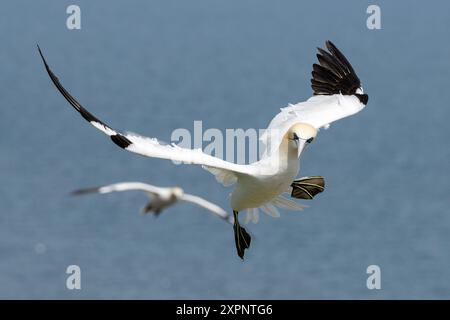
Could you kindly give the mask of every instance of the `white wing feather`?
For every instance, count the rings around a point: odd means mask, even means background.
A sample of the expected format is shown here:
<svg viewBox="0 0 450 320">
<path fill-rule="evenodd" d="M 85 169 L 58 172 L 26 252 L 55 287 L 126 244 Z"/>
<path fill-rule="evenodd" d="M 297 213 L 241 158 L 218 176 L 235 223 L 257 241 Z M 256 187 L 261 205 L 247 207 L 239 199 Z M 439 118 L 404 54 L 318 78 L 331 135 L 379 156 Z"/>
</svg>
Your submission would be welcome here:
<svg viewBox="0 0 450 320">
<path fill-rule="evenodd" d="M 280 112 L 273 118 L 268 127 L 261 138 L 266 147 L 266 150 L 270 149 L 272 152 L 277 150 L 282 138 L 292 125 L 299 122 L 307 123 L 318 129 L 323 128 L 327 128 L 329 124 L 340 119 L 350 116 L 362 110 L 366 106 L 355 96 L 349 96 L 338 94 L 332 95 L 320 95 L 314 96 L 306 101 L 294 105 L 290 104 L 288 107 L 282 108 Z"/>
<path fill-rule="evenodd" d="M 270 202 L 275 205 L 281 208 L 291 210 L 297 211 L 301 211 L 308 207 L 307 205 L 303 205 L 286 198 L 280 195 L 276 197 Z"/>
<path fill-rule="evenodd" d="M 178 147 L 176 144 L 166 145 L 159 143 L 157 139 L 140 136 L 136 134 L 124 134 L 122 135 L 132 142 L 128 147 L 125 147 L 126 150 L 146 156 L 171 160 L 173 161 L 177 161 L 188 164 L 195 164 L 244 174 L 252 174 L 250 166 L 235 164 L 207 154 L 203 153 L 201 149 L 189 149 Z"/>
<path fill-rule="evenodd" d="M 181 200 L 195 204 L 208 210 L 217 216 L 228 221 L 229 222 L 231 222 L 230 216 L 225 210 L 218 206 L 200 197 L 188 194 L 184 194 L 180 199 Z"/>
<path fill-rule="evenodd" d="M 99 187 L 82 189 L 74 191 L 73 194 L 95 193 L 99 193 L 103 194 L 107 193 L 134 190 L 143 191 L 150 195 L 163 196 L 163 197 L 169 194 L 170 190 L 166 188 L 157 187 L 149 184 L 138 182 L 120 182 L 122 183 L 117 183 L 103 186 Z"/>
<path fill-rule="evenodd" d="M 38 50 L 44 63 L 46 70 L 55 86 L 64 97 L 81 116 L 93 126 L 111 138 L 113 142 L 122 148 L 129 151 L 146 156 L 171 160 L 185 163 L 201 165 L 207 168 L 216 168 L 216 177 L 221 174 L 225 179 L 227 184 L 236 180 L 234 176 L 236 173 L 241 174 L 252 174 L 255 170 L 253 166 L 240 165 L 229 162 L 223 160 L 204 153 L 200 150 L 195 150 L 183 148 L 173 145 L 166 145 L 159 143 L 157 139 L 144 137 L 133 133 L 123 134 L 113 129 L 88 111 L 63 87 L 58 78 L 52 71 L 48 65 L 40 49 Z"/>
</svg>

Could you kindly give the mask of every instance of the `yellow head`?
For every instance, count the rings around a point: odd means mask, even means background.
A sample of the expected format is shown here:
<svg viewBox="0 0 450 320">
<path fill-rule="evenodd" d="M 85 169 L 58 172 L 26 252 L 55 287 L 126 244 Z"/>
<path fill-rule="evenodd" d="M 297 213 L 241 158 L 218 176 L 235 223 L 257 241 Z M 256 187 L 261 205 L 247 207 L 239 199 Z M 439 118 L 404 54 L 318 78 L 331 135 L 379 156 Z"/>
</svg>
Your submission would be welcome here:
<svg viewBox="0 0 450 320">
<path fill-rule="evenodd" d="M 184 192 L 182 188 L 178 187 L 173 187 L 172 190 L 172 196 L 176 198 L 177 199 L 178 199 L 183 196 Z"/>
<path fill-rule="evenodd" d="M 306 123 L 296 123 L 290 128 L 285 136 L 289 141 L 290 146 L 298 149 L 298 158 L 305 147 L 305 146 L 313 141 L 317 134 L 317 129 L 310 125 Z"/>
</svg>

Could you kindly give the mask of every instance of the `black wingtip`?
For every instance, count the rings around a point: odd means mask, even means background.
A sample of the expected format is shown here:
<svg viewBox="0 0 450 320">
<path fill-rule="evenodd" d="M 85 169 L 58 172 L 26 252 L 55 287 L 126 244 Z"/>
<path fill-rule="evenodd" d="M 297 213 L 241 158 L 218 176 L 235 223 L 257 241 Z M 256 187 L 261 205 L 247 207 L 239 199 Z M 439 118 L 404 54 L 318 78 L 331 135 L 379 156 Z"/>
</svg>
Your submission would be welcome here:
<svg viewBox="0 0 450 320">
<path fill-rule="evenodd" d="M 90 188 L 86 188 L 75 190 L 71 192 L 70 193 L 71 196 L 76 196 L 88 194 L 93 193 L 98 193 L 100 189 L 100 187 L 94 187 Z"/>
<path fill-rule="evenodd" d="M 369 98 L 367 94 L 355 94 L 355 96 L 359 99 L 362 104 L 367 105 L 368 101 Z"/>
<path fill-rule="evenodd" d="M 78 111 L 83 118 L 89 122 L 94 125 L 98 124 L 112 131 L 115 131 L 107 125 L 92 114 L 88 111 L 63 87 L 58 78 L 52 71 L 48 65 L 40 48 L 37 44 L 38 51 L 41 57 L 44 64 L 46 70 L 51 80 L 57 89 L 64 97 L 76 111 Z M 115 134 L 110 136 L 111 140 L 117 145 L 124 149 L 133 143 L 124 136 L 118 133 Z"/>
<path fill-rule="evenodd" d="M 340 50 L 334 45 L 334 43 L 329 40 L 326 40 L 325 45 L 328 50 L 333 53 L 334 52 L 339 52 L 340 54 Z"/>
<path fill-rule="evenodd" d="M 331 40 L 327 40 L 326 39 L 325 44 L 328 49 L 330 49 L 330 47 L 332 47 L 336 48 L 336 47 L 332 42 Z"/>
<path fill-rule="evenodd" d="M 329 51 L 319 48 L 317 48 L 319 52 L 317 56 L 319 64 L 314 64 L 311 82 L 311 86 L 315 95 L 331 95 L 335 94 L 352 95 L 356 93 L 357 89 L 361 87 L 360 81 L 346 57 L 341 52 L 330 40 L 325 40 L 325 46 Z"/>
<path fill-rule="evenodd" d="M 48 65 L 45 59 L 41 49 L 39 45 L 40 44 L 36 44 L 38 51 L 39 54 L 46 68 L 48 69 Z"/>
<path fill-rule="evenodd" d="M 133 143 L 129 140 L 129 139 L 124 136 L 120 134 L 110 135 L 111 140 L 115 143 L 115 144 L 124 149 Z"/>
</svg>

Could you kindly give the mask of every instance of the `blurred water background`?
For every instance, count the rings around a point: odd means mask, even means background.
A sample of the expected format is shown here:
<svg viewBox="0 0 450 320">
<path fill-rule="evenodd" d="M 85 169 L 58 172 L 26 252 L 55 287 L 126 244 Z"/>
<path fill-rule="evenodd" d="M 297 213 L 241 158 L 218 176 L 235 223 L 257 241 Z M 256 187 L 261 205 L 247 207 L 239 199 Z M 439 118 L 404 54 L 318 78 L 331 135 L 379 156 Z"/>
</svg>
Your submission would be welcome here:
<svg viewBox="0 0 450 320">
<path fill-rule="evenodd" d="M 450 52 L 449 27 L 450 1 L 375 1 L 382 9 L 382 30 L 368 30 L 366 25 L 368 1 L 220 1 L 216 0 L 160 1 L 7 1 L 0 3 L 0 298 L 193 298 L 298 299 L 311 298 L 336 299 L 355 298 L 450 298 L 449 126 L 450 110 Z M 76 198 L 67 195 L 74 189 L 119 181 L 136 180 L 164 186 L 178 185 L 227 208 L 230 190 L 216 183 L 213 176 L 196 166 L 175 166 L 169 161 L 149 159 L 122 151 L 78 116 L 50 83 L 35 48 L 38 42 L 56 74 L 75 97 L 98 117 L 117 129 L 129 130 L 168 141 L 173 128 L 192 128 L 194 120 L 203 120 L 203 128 L 265 128 L 280 107 L 307 99 L 311 94 L 309 78 L 317 47 L 329 39 L 335 42 L 352 63 L 370 97 L 368 107 L 358 115 L 333 124 L 327 132 L 323 130 L 302 158 L 302 175 L 324 175 L 328 189 L 313 201 L 305 212 L 283 212 L 279 220 L 264 216 L 258 225 L 248 225 L 254 237 L 244 263 L 236 256 L 231 227 L 189 204 L 177 205 L 155 219 L 137 213 L 146 200 L 142 194 L 128 193 Z M 65 286 L 67 265 L 80 265 L 82 274 L 82 290 L 68 291 Z M 67 30 L 65 9 L 72 3 L 81 6 L 82 30 Z M 382 290 L 366 289 L 367 265 L 380 265 L 382 273 Z"/>
</svg>

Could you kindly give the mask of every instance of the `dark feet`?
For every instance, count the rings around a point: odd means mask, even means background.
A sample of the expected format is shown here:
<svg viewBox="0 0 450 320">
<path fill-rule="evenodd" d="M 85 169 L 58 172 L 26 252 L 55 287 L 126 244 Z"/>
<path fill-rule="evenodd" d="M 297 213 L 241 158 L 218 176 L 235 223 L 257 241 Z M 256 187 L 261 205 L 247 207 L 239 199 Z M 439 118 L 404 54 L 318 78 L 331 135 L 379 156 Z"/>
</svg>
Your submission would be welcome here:
<svg viewBox="0 0 450 320">
<path fill-rule="evenodd" d="M 323 192 L 325 188 L 325 182 L 323 177 L 319 176 L 313 176 L 311 177 L 307 177 L 303 178 L 293 181 L 291 185 L 292 189 L 291 197 L 299 199 L 311 199 L 319 193 Z"/>
<path fill-rule="evenodd" d="M 234 223 L 233 227 L 237 252 L 238 256 L 242 259 L 244 259 L 244 251 L 249 248 L 251 240 L 251 237 L 244 228 L 240 226 L 238 219 L 238 213 L 237 211 L 233 211 L 234 217 Z"/>
<path fill-rule="evenodd" d="M 141 210 L 143 214 L 151 213 L 156 217 L 158 217 L 161 212 L 161 209 L 159 208 L 155 208 L 152 202 L 150 202 Z"/>
</svg>

